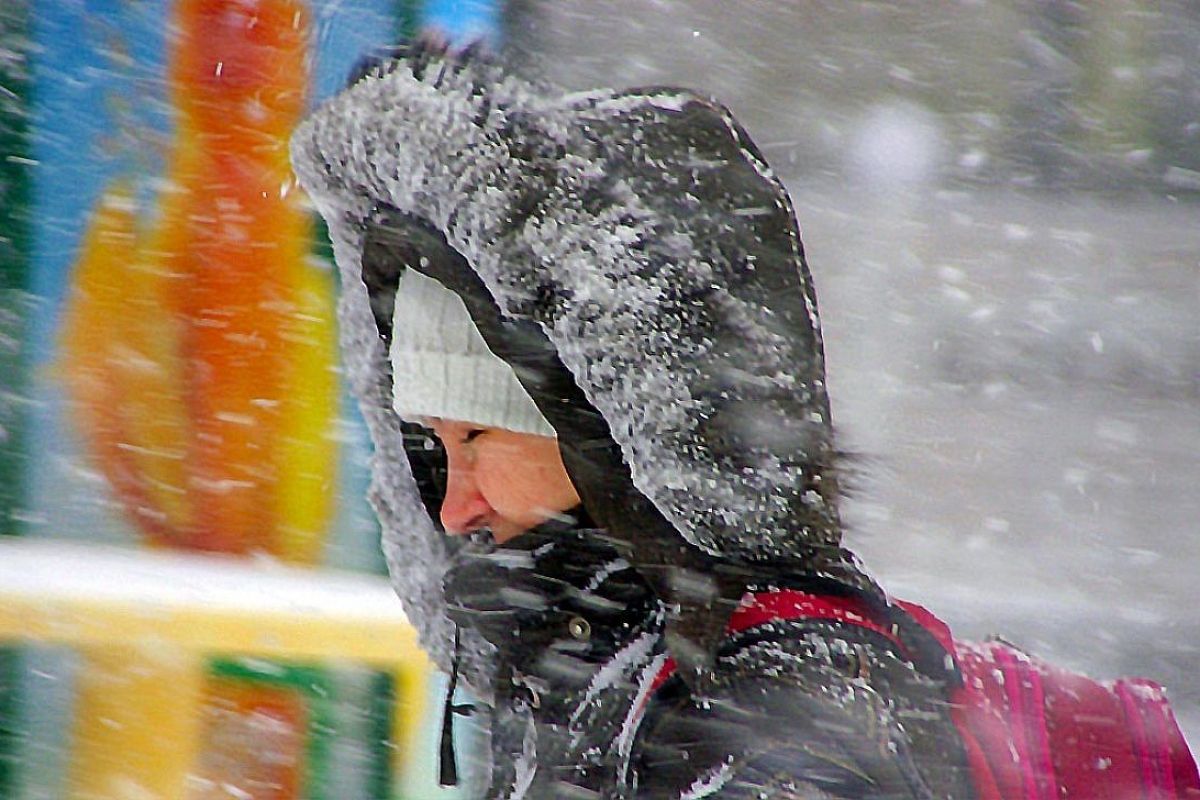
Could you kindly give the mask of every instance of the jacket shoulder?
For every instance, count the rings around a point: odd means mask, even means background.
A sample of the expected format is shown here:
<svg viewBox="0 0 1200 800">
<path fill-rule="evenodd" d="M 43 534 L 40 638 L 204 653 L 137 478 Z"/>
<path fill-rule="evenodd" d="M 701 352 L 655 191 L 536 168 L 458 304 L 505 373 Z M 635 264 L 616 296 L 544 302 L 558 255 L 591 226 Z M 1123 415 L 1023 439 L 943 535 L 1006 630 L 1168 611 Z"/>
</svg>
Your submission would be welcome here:
<svg viewBox="0 0 1200 800">
<path fill-rule="evenodd" d="M 961 742 L 946 709 L 944 684 L 921 673 L 886 638 L 857 626 L 828 621 L 806 620 L 771 623 L 731 643 L 719 656 L 710 697 L 698 701 L 679 681 L 670 681 L 652 701 L 643 727 L 638 763 L 639 796 L 657 797 L 788 798 L 966 798 L 974 796 Z"/>
</svg>

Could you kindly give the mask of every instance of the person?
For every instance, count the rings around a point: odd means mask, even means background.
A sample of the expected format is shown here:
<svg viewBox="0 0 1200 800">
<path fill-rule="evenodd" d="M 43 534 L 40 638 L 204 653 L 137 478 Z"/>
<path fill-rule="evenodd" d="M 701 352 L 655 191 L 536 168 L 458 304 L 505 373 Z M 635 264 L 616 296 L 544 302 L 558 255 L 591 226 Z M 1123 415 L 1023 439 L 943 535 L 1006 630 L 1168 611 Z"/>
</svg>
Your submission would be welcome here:
<svg viewBox="0 0 1200 800">
<path fill-rule="evenodd" d="M 465 628 L 481 631 L 500 652 L 504 689 L 514 689 L 492 708 L 493 763 L 520 763 L 526 744 L 525 720 L 512 714 L 514 708 L 529 712 L 534 723 L 537 767 L 525 796 L 569 796 L 585 791 L 655 797 L 682 796 L 703 774 L 703 758 L 717 768 L 749 738 L 746 727 L 776 719 L 782 726 L 775 738 L 798 730 L 797 706 L 781 718 L 761 706 L 755 682 L 769 665 L 738 669 L 739 683 L 714 692 L 713 698 L 736 702 L 741 720 L 697 709 L 689 703 L 667 712 L 668 697 L 684 693 L 681 682 L 658 689 L 652 705 L 644 700 L 666 661 L 663 604 L 645 580 L 590 517 L 565 466 L 559 440 L 508 364 L 492 354 L 459 297 L 423 273 L 408 269 L 396 279 L 389 339 L 393 412 L 433 433 L 435 439 L 414 438 L 413 465 L 436 442 L 441 468 L 424 474 L 441 485 L 432 492 L 443 532 L 452 536 L 475 538 L 476 548 L 461 552 L 443 582 L 450 616 Z M 847 721 L 828 715 L 800 717 L 808 724 L 830 726 L 872 756 L 859 769 L 882 785 L 900 780 L 901 766 L 873 755 L 887 750 L 886 732 L 858 738 L 875 720 L 849 727 Z M 788 745 L 761 752 L 736 778 L 739 784 L 756 794 L 772 784 L 771 771 L 784 761 L 798 768 L 805 762 Z M 846 768 L 811 756 L 808 770 L 830 786 L 849 781 Z M 521 779 L 507 774 L 488 796 L 501 796 Z M 830 736 L 810 733 L 802 739 L 810 749 Z M 786 641 L 784 633 L 762 638 L 756 647 Z M 621 735 L 634 727 L 646 729 L 639 742 Z M 938 765 L 943 765 L 941 747 L 928 746 Z M 844 796 L 868 796 L 860 789 L 845 788 Z M 517 552 L 527 560 L 517 567 L 510 561 Z M 825 683 L 811 666 L 808 679 Z M 731 675 L 719 673 L 713 679 L 732 683 Z M 890 791 L 882 796 L 924 796 Z M 923 689 L 932 709 L 938 700 Z M 830 742 L 831 754 L 845 749 Z M 612 682 L 600 688 L 601 675 Z"/>
<path fill-rule="evenodd" d="M 292 137 L 295 173 L 329 228 L 343 283 L 341 317 L 347 366 L 375 444 L 372 491 L 394 584 L 431 657 L 484 704 L 489 743 L 482 767 L 488 797 L 981 798 L 1060 796 L 1021 748 L 993 746 L 1015 765 L 1011 780 L 980 747 L 992 741 L 962 723 L 961 692 L 985 686 L 989 661 L 965 658 L 922 609 L 890 600 L 841 544 L 839 477 L 815 295 L 788 195 L 727 109 L 684 90 L 664 88 L 562 95 L 484 62 L 418 47 L 372 71 L 310 117 Z M 1093 758 L 1078 786 L 1100 786 L 1107 764 Z M 1168 776 L 1186 791 L 1196 768 L 1180 761 Z M 464 707 L 447 698 L 446 728 Z M 443 748 L 443 772 L 453 778 L 455 758 Z"/>
</svg>

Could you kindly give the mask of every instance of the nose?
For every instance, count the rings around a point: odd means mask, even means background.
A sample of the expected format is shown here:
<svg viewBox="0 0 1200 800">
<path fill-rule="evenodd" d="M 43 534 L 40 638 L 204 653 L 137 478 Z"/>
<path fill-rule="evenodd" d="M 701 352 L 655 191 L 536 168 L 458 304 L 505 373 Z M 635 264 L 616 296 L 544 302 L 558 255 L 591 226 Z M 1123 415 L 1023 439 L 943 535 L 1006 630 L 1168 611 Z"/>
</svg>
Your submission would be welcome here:
<svg viewBox="0 0 1200 800">
<path fill-rule="evenodd" d="M 448 470 L 446 495 L 441 506 L 440 517 L 446 533 L 454 535 L 470 533 L 486 525 L 492 509 L 479 490 L 471 470 L 459 467 L 451 463 Z"/>
</svg>

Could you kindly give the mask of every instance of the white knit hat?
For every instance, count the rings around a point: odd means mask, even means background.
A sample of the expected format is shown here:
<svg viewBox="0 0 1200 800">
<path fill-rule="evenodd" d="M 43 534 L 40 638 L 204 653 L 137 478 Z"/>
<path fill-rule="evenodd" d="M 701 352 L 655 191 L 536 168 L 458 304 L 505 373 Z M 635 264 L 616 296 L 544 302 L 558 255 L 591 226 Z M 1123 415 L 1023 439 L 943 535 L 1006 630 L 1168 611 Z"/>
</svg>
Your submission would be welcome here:
<svg viewBox="0 0 1200 800">
<path fill-rule="evenodd" d="M 556 436 L 518 380 L 510 366 L 490 351 L 460 298 L 437 281 L 408 268 L 401 275 L 395 301 L 390 356 L 393 373 L 393 405 L 396 413 L 408 421 L 423 416 L 463 421 L 525 433 Z"/>
</svg>

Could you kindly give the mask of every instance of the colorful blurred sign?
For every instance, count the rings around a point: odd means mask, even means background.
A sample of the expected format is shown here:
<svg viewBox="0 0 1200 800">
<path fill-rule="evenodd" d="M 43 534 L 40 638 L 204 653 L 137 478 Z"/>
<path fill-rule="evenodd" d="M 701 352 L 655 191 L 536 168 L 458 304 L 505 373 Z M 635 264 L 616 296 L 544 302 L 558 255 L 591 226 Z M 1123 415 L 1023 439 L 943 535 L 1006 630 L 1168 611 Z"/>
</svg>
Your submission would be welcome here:
<svg viewBox="0 0 1200 800">
<path fill-rule="evenodd" d="M 424 4 L 400 0 L 73 0 L 64 3 L 0 3 L 0 206 L 0 519 L 0 534 L 271 557 L 300 565 L 382 571 L 375 523 L 365 503 L 366 439 L 339 378 L 335 324 L 336 282 L 312 217 L 289 175 L 286 139 L 309 106 L 339 89 L 359 59 L 418 31 Z M 314 798 L 341 796 L 334 787 L 358 787 L 345 796 L 385 797 L 396 791 L 396 704 L 412 679 L 365 668 L 221 659 L 198 661 L 165 643 L 158 649 L 107 646 L 0 648 L 0 797 L 179 796 L 181 775 L 189 797 Z M 487 36 L 499 23 L 493 2 L 450 2 L 425 6 L 449 38 Z M 66 678 L 52 687 L 43 675 Z"/>
<path fill-rule="evenodd" d="M 70 391 L 72 415 L 92 459 L 142 536 L 156 545 L 235 553 L 261 552 L 304 564 L 318 562 L 334 496 L 336 455 L 332 434 L 337 406 L 332 286 L 328 270 L 312 262 L 312 226 L 291 183 L 286 141 L 307 105 L 309 11 L 296 0 L 265 0 L 249 6 L 227 0 L 179 0 L 169 26 L 177 33 L 168 46 L 168 95 L 175 119 L 161 176 L 123 175 L 108 185 L 93 208 L 77 259 L 63 327 L 61 374 Z M 150 179 L 149 201 L 140 208 L 131 181 Z"/>
</svg>

